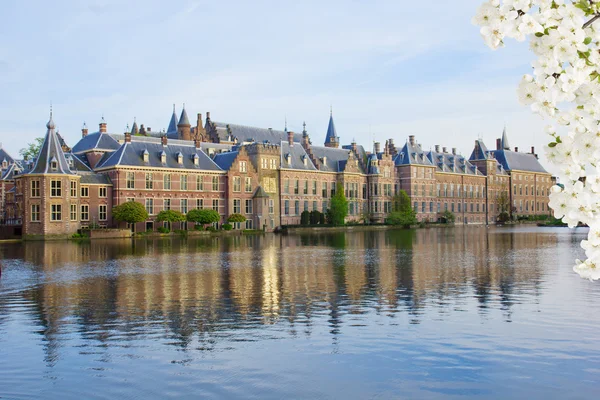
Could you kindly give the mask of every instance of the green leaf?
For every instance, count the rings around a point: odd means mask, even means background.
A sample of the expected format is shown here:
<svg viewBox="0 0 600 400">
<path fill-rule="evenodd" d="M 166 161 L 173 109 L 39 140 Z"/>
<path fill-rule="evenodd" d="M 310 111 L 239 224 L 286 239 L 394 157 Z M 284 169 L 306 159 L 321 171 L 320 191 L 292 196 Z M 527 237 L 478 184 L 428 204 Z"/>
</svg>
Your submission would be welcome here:
<svg viewBox="0 0 600 400">
<path fill-rule="evenodd" d="M 557 143 L 553 142 L 551 144 L 550 142 L 548 146 L 551 148 L 552 148 L 556 147 Z"/>
<path fill-rule="evenodd" d="M 562 143 L 560 136 L 556 136 L 556 142 L 558 143 Z"/>
<path fill-rule="evenodd" d="M 592 42 L 592 38 L 590 37 L 586 37 L 584 41 L 585 46 L 586 45 L 588 45 Z"/>
<path fill-rule="evenodd" d="M 535 36 L 539 38 L 539 37 L 543 37 L 545 34 L 541 32 L 537 32 L 536 31 Z"/>
</svg>

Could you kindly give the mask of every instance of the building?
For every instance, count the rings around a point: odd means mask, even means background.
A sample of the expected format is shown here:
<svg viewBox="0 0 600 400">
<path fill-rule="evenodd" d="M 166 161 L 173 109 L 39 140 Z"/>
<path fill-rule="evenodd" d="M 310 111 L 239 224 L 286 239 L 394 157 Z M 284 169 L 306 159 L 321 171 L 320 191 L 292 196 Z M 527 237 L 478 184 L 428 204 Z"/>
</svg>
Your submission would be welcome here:
<svg viewBox="0 0 600 400">
<path fill-rule="evenodd" d="M 198 113 L 195 126 L 191 126 L 185 106 L 178 117 L 174 106 L 167 130 L 155 131 L 134 120 L 132 128 L 123 133 L 111 133 L 103 116 L 97 132 L 90 133 L 84 123 L 79 141 L 70 149 L 58 133 L 51 115 L 41 150 L 34 162 L 24 163 L 13 159 L 0 148 L 0 160 L 2 164 L 1 209 L 4 223 L 22 224 L 25 236 L 69 235 L 87 227 L 127 227 L 112 220 L 112 207 L 133 200 L 144 205 L 150 216 L 148 220 L 130 228 L 140 231 L 157 229 L 156 215 L 163 210 L 177 210 L 184 213 L 197 208 L 212 208 L 222 216 L 218 225 L 225 223 L 229 215 L 236 213 L 246 216 L 246 223 L 236 223 L 235 229 L 258 229 L 271 231 L 281 226 L 300 224 L 302 212 L 315 210 L 325 213 L 335 192 L 342 189 L 349 203 L 347 221 L 383 223 L 392 210 L 394 197 L 402 190 L 407 193 L 420 221 L 435 222 L 445 218 L 447 212 L 454 213 L 457 223 L 466 224 L 494 223 L 502 212 L 520 216 L 549 214 L 548 199 L 553 177 L 540 165 L 536 154 L 509 150 L 506 130 L 498 141 L 496 150 L 488 150 L 482 140 L 476 140 L 470 158 L 438 145 L 427 151 L 411 134 L 402 146 L 396 147 L 391 137 L 382 148 L 377 142 L 370 151 L 354 142 L 342 146 L 331 112 L 323 146 L 313 145 L 305 125 L 302 133 L 289 132 L 286 125 L 283 131 L 213 121 L 207 112 L 205 124 Z M 192 224 L 182 222 L 175 229 L 192 229 Z"/>
</svg>

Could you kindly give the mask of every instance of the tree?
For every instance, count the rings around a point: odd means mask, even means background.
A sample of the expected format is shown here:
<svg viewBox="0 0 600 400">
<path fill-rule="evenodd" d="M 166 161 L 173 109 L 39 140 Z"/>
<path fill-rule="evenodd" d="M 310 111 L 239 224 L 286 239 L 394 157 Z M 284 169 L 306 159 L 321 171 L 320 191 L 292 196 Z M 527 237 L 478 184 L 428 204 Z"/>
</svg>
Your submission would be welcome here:
<svg viewBox="0 0 600 400">
<path fill-rule="evenodd" d="M 44 137 L 39 137 L 34 139 L 32 143 L 27 144 L 27 147 L 20 149 L 19 153 L 25 161 L 29 161 L 37 157 L 42 146 L 44 141 Z"/>
<path fill-rule="evenodd" d="M 345 219 L 348 213 L 348 201 L 345 196 L 344 189 L 342 184 L 338 184 L 336 189 L 336 193 L 332 196 L 329 209 L 327 213 L 327 216 L 330 224 L 337 226 L 345 224 Z"/>
<path fill-rule="evenodd" d="M 498 194 L 496 198 L 496 202 L 499 213 L 497 219 L 498 221 L 503 222 L 510 220 L 510 210 L 511 212 L 510 201 L 507 192 L 502 191 Z"/>
<path fill-rule="evenodd" d="M 145 208 L 143 204 L 133 201 L 129 201 L 124 203 L 117 206 L 113 207 L 112 211 L 112 215 L 115 220 L 119 222 L 125 222 L 131 224 L 133 224 L 146 221 L 149 217 L 148 213 Z"/>
<path fill-rule="evenodd" d="M 410 205 L 410 198 L 404 190 L 400 190 L 398 194 L 393 197 L 392 206 L 393 211 L 386 217 L 386 224 L 402 226 L 406 228 L 417 223 L 416 212 Z"/>
<path fill-rule="evenodd" d="M 234 213 L 230 215 L 227 220 L 230 223 L 241 223 L 246 221 L 246 217 L 243 215 L 238 213 Z"/>
<path fill-rule="evenodd" d="M 455 221 L 455 214 L 448 210 L 446 210 L 443 212 L 441 217 L 444 222 L 448 224 L 453 224 Z"/>
<path fill-rule="evenodd" d="M 596 239 L 600 234 L 600 177 L 596 168 L 600 163 L 600 145 L 596 135 L 600 121 L 600 62 L 598 26 L 593 24 L 600 19 L 600 2 L 593 0 L 577 0 L 551 1 L 547 0 L 513 1 L 488 0 L 478 10 L 472 22 L 482 27 L 480 31 L 487 45 L 493 49 L 502 47 L 507 37 L 523 41 L 530 37 L 530 49 L 539 58 L 532 63 L 533 75 L 524 75 L 519 85 L 518 93 L 521 103 L 530 107 L 533 112 L 550 119 L 552 123 L 546 129 L 551 141 L 545 148 L 548 161 L 556 166 L 556 175 L 561 184 L 553 186 L 549 204 L 556 218 L 560 218 L 572 228 L 581 223 L 589 225 L 588 240 L 582 243 L 588 259 L 584 261 L 577 260 L 573 269 L 583 277 L 592 280 L 600 280 L 600 242 Z M 559 134 L 557 127 L 567 132 Z"/>
<path fill-rule="evenodd" d="M 192 222 L 196 224 L 203 225 L 216 223 L 220 221 L 220 216 L 218 212 L 214 210 L 210 209 L 193 209 L 188 212 L 186 216 L 187 221 Z"/>
<path fill-rule="evenodd" d="M 175 210 L 164 210 L 159 212 L 156 218 L 156 221 L 161 222 L 167 222 L 171 223 L 176 222 L 181 222 L 186 221 L 186 216 L 180 212 Z"/>
<path fill-rule="evenodd" d="M 309 218 L 311 226 L 312 225 L 318 225 L 320 222 L 322 217 L 322 213 L 321 212 L 317 210 L 314 210 L 310 212 L 310 218 Z"/>
<path fill-rule="evenodd" d="M 407 191 L 401 190 L 400 190 L 398 194 L 393 197 L 392 203 L 393 211 L 407 211 L 412 208 L 410 202 L 410 198 L 406 192 Z"/>
<path fill-rule="evenodd" d="M 311 222 L 311 215 L 309 211 L 307 210 L 306 210 L 301 213 L 301 225 L 309 225 Z"/>
</svg>

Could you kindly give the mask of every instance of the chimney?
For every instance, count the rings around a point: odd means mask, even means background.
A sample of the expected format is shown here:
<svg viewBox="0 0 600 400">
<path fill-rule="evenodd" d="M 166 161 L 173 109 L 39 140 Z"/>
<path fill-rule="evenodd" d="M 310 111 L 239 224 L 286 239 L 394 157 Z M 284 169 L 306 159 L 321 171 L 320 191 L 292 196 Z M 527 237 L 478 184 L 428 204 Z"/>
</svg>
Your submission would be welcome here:
<svg viewBox="0 0 600 400">
<path fill-rule="evenodd" d="M 410 135 L 409 138 L 409 142 L 411 145 L 412 146 L 416 145 L 415 144 L 415 137 L 414 135 Z"/>
<path fill-rule="evenodd" d="M 452 154 L 455 155 L 457 154 L 457 148 L 452 148 Z"/>
<path fill-rule="evenodd" d="M 351 149 L 356 155 L 357 151 L 357 144 L 353 139 L 353 142 L 351 144 Z"/>
<path fill-rule="evenodd" d="M 107 124 L 103 116 L 102 119 L 99 125 L 99 129 L 100 133 L 106 133 L 107 131 Z"/>
<path fill-rule="evenodd" d="M 88 129 L 86 124 L 84 123 L 81 132 L 82 130 L 82 138 L 87 136 L 88 134 Z"/>
<path fill-rule="evenodd" d="M 125 143 L 131 143 L 131 134 L 130 132 L 126 132 L 124 133 L 125 139 Z"/>
<path fill-rule="evenodd" d="M 531 148 L 531 154 L 534 154 L 535 156 L 535 149 L 533 145 Z"/>
<path fill-rule="evenodd" d="M 294 144 L 294 133 L 291 131 L 289 131 L 288 134 L 288 141 L 290 146 L 293 146 Z"/>
<path fill-rule="evenodd" d="M 167 146 L 168 140 L 167 141 L 167 136 L 165 135 L 161 137 L 161 143 L 163 146 Z"/>
<path fill-rule="evenodd" d="M 435 151 L 436 153 L 440 153 L 440 145 L 435 145 Z"/>
<path fill-rule="evenodd" d="M 496 139 L 496 150 L 502 150 L 502 143 L 500 138 Z"/>
<path fill-rule="evenodd" d="M 389 140 L 386 140 L 384 148 L 384 153 L 385 155 L 389 155 Z"/>
<path fill-rule="evenodd" d="M 447 153 L 447 148 L 446 147 L 442 147 L 442 151 L 444 154 Z"/>
<path fill-rule="evenodd" d="M 146 131 L 149 132 L 151 132 L 151 128 L 149 127 L 147 127 Z"/>
<path fill-rule="evenodd" d="M 210 112 L 206 112 L 206 120 L 209 121 L 210 121 Z"/>
<path fill-rule="evenodd" d="M 375 142 L 374 145 L 374 152 L 375 154 L 379 154 L 381 151 L 381 143 L 379 142 Z"/>
<path fill-rule="evenodd" d="M 518 152 L 518 147 L 515 147 L 514 150 L 516 152 Z"/>
<path fill-rule="evenodd" d="M 195 126 L 200 127 L 202 127 L 203 126 L 202 121 L 202 115 L 203 114 L 199 113 L 197 115 L 197 125 Z"/>
</svg>

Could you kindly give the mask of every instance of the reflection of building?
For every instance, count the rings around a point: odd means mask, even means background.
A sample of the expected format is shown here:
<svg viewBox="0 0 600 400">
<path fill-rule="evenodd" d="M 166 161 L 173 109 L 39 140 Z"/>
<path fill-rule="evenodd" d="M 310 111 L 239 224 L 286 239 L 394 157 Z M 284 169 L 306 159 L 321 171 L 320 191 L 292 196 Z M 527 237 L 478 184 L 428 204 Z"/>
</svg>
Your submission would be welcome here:
<svg viewBox="0 0 600 400">
<path fill-rule="evenodd" d="M 392 210 L 393 198 L 401 190 L 408 192 L 419 221 L 435 221 L 443 218 L 446 211 L 456 214 L 456 222 L 481 224 L 495 221 L 502 211 L 520 215 L 546 214 L 551 178 L 539 163 L 535 154 L 509 150 L 505 131 L 497 149 L 489 152 L 481 140 L 477 140 L 471 158 L 463 157 L 455 148 L 449 153 L 445 147 L 427 151 L 411 136 L 404 146 L 395 147 L 393 139 L 387 140 L 383 148 L 376 142 L 370 152 L 354 142 L 342 147 L 331 114 L 324 146 L 313 146 L 305 125 L 302 133 L 264 129 L 212 121 L 208 112 L 204 125 L 200 113 L 193 128 L 184 107 L 178 119 L 174 110 L 167 132 L 157 132 L 134 123 L 132 129 L 122 134 L 109 133 L 103 117 L 98 132 L 92 133 L 84 126 L 81 139 L 70 149 L 55 130 L 54 121 L 50 119 L 44 143 L 35 161 L 28 165 L 21 165 L 0 150 L 3 173 L 1 196 L 3 219 L 22 222 L 25 235 L 69 234 L 85 226 L 119 226 L 112 218 L 112 207 L 130 201 L 142 203 L 150 215 L 148 220 L 135 226 L 137 230 L 156 229 L 155 218 L 162 210 L 178 210 L 185 214 L 191 209 L 206 208 L 218 211 L 223 224 L 232 213 L 246 216 L 246 223 L 237 223 L 235 228 L 273 230 L 279 226 L 300 224 L 302 212 L 315 210 L 326 213 L 332 197 L 341 188 L 348 200 L 348 221 L 368 220 L 381 223 Z M 5 194 L 11 192 L 12 185 L 16 185 L 14 200 Z M 181 229 L 193 228 L 182 222 Z"/>
</svg>

